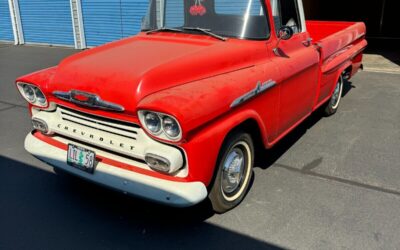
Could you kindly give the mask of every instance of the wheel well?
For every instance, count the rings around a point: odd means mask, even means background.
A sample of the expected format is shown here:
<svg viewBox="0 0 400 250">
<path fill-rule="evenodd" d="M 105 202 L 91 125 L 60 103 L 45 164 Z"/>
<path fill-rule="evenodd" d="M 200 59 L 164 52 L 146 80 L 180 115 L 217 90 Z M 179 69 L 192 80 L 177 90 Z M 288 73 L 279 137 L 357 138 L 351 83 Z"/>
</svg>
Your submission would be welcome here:
<svg viewBox="0 0 400 250">
<path fill-rule="evenodd" d="M 342 74 L 345 80 L 349 80 L 351 77 L 351 75 L 353 67 L 351 64 L 350 66 L 345 69 Z"/>
<path fill-rule="evenodd" d="M 227 136 L 232 133 L 237 132 L 235 131 L 240 131 L 248 133 L 252 138 L 254 145 L 255 152 L 255 157 L 257 157 L 257 152 L 261 150 L 265 149 L 265 147 L 261 131 L 259 126 L 256 120 L 250 118 L 241 123 L 234 128 L 229 132 Z"/>
<path fill-rule="evenodd" d="M 240 132 L 244 132 L 250 134 L 254 144 L 254 156 L 256 161 L 258 154 L 261 150 L 265 149 L 265 146 L 262 137 L 261 131 L 259 126 L 256 120 L 251 118 L 250 118 L 237 125 L 237 126 L 231 129 L 226 135 L 222 144 L 220 150 L 216 163 L 217 165 L 220 160 L 221 156 L 221 149 L 229 136 L 234 133 L 240 131 Z M 208 188 L 212 187 L 215 180 L 216 175 L 217 167 L 215 167 L 212 179 Z"/>
</svg>

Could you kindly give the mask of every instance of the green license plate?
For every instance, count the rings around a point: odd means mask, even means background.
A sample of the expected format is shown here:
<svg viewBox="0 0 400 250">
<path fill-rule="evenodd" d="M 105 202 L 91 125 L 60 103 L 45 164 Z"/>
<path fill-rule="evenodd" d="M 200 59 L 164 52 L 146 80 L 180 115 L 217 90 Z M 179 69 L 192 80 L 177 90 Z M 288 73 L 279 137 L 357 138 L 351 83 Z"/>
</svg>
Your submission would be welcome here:
<svg viewBox="0 0 400 250">
<path fill-rule="evenodd" d="M 71 166 L 79 169 L 89 173 L 94 173 L 96 154 L 95 156 L 95 152 L 72 144 L 68 144 L 67 164 Z"/>
</svg>

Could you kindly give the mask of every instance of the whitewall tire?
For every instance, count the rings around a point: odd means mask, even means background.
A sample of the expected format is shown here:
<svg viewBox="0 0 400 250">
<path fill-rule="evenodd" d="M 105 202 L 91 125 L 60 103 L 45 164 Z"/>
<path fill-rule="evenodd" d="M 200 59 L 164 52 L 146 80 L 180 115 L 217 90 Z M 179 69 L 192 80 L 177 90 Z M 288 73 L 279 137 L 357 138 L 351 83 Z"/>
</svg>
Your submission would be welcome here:
<svg viewBox="0 0 400 250">
<path fill-rule="evenodd" d="M 344 79 L 342 75 L 341 75 L 338 80 L 335 86 L 335 88 L 331 97 L 329 101 L 328 101 L 324 110 L 324 114 L 327 116 L 330 116 L 336 113 L 339 107 L 340 102 L 342 97 L 343 91 Z"/>
<path fill-rule="evenodd" d="M 253 173 L 254 157 L 254 151 L 253 140 L 249 134 L 241 132 L 235 132 L 227 137 L 221 149 L 215 172 L 214 181 L 209 196 L 213 209 L 216 213 L 223 213 L 228 211 L 237 206 L 244 198 L 248 191 Z"/>
</svg>

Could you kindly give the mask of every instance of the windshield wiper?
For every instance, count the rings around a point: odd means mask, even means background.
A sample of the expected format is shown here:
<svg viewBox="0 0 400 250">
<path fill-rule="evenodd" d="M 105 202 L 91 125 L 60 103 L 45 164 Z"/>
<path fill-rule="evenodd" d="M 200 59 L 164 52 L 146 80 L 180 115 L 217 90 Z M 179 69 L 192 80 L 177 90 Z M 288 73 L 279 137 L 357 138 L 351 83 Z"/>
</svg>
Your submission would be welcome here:
<svg viewBox="0 0 400 250">
<path fill-rule="evenodd" d="M 212 32 L 211 31 L 210 29 L 206 29 L 197 27 L 182 27 L 183 30 L 196 31 L 198 31 L 208 35 L 212 37 L 216 38 L 220 40 L 225 41 L 228 39 L 224 37 L 216 34 Z"/>
<path fill-rule="evenodd" d="M 146 33 L 147 35 L 159 32 L 184 32 L 180 29 L 172 28 L 164 27 L 160 27 L 162 28 L 159 28 L 151 30 L 146 31 Z"/>
</svg>

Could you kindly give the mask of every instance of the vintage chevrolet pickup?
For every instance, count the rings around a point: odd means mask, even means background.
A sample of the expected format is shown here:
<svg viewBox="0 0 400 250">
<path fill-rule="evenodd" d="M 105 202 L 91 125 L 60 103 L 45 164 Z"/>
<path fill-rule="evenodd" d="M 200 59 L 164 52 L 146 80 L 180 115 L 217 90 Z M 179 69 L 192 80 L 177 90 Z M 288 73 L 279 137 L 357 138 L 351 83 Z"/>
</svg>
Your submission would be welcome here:
<svg viewBox="0 0 400 250">
<path fill-rule="evenodd" d="M 174 206 L 191 206 L 209 198 L 215 212 L 223 213 L 238 205 L 248 191 L 252 176 L 256 148 L 270 148 L 317 109 L 330 116 L 337 111 L 342 94 L 344 80 L 349 79 L 362 67 L 362 53 L 366 46 L 366 28 L 364 23 L 305 21 L 302 0 L 151 0 L 147 16 L 143 19 L 142 32 L 135 36 L 84 51 L 65 59 L 57 66 L 24 76 L 16 80 L 17 88 L 28 103 L 34 130 L 26 136 L 25 147 L 28 152 L 55 168 L 126 193 Z"/>
</svg>

